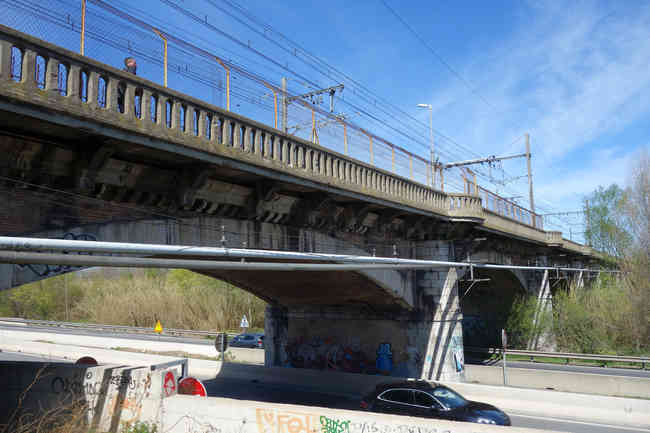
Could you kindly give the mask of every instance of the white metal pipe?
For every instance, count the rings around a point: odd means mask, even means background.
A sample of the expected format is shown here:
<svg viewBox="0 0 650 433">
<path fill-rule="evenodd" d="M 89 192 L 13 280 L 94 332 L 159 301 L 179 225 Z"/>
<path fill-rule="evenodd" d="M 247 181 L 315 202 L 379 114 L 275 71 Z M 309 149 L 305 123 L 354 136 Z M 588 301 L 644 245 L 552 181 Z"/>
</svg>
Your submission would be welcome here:
<svg viewBox="0 0 650 433">
<path fill-rule="evenodd" d="M 362 263 L 426 264 L 432 261 L 400 259 L 389 257 L 357 256 L 350 255 L 277 251 L 267 250 L 188 246 L 94 241 L 15 237 L 0 237 L 0 250 L 29 251 L 56 251 L 145 255 L 150 256 L 154 255 L 203 257 L 275 259 L 294 260 L 327 261 Z M 449 262 L 438 262 L 446 265 Z"/>
<path fill-rule="evenodd" d="M 0 263 L 57 265 L 91 267 L 97 266 L 108 267 L 164 268 L 202 270 L 236 270 L 259 271 L 356 271 L 372 269 L 430 269 L 434 267 L 449 267 L 447 263 L 435 264 L 431 263 L 425 264 L 366 264 L 362 263 L 352 264 L 293 263 L 279 263 L 205 260 L 127 257 L 80 255 L 31 252 L 0 251 Z"/>
<path fill-rule="evenodd" d="M 0 237 L 0 250 L 23 251 L 55 251 L 122 254 L 128 254 L 152 256 L 160 255 L 179 257 L 231 258 L 238 259 L 244 258 L 257 259 L 321 261 L 328 261 L 341 263 L 409 265 L 415 268 L 424 267 L 467 267 L 472 265 L 476 268 L 495 269 L 542 270 L 556 270 L 574 272 L 617 272 L 611 271 L 563 267 L 499 265 L 461 262 L 403 259 L 388 257 L 359 256 L 335 254 L 293 252 L 280 251 L 210 247 L 112 242 L 18 237 Z"/>
</svg>

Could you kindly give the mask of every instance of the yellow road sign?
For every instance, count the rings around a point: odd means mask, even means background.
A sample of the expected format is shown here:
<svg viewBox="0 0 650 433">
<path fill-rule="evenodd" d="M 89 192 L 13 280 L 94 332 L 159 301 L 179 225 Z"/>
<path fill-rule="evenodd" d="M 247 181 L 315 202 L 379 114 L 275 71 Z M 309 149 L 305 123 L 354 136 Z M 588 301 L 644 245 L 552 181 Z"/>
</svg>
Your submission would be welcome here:
<svg viewBox="0 0 650 433">
<path fill-rule="evenodd" d="M 160 320 L 157 320 L 154 330 L 154 332 L 159 333 L 159 334 L 163 332 L 163 328 L 161 324 Z"/>
</svg>

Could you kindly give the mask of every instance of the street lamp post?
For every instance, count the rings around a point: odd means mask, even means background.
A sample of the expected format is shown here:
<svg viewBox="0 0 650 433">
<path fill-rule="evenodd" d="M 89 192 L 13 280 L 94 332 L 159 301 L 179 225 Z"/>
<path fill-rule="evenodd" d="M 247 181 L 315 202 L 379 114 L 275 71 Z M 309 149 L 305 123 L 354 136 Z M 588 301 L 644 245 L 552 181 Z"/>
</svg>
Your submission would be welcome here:
<svg viewBox="0 0 650 433">
<path fill-rule="evenodd" d="M 435 188 L 435 182 L 436 182 L 435 178 L 436 172 L 434 152 L 434 140 L 433 136 L 432 115 L 432 104 L 417 104 L 418 107 L 423 108 L 427 108 L 429 111 L 429 117 L 430 123 L 429 121 L 430 131 L 430 148 L 431 170 L 431 186 Z"/>
</svg>

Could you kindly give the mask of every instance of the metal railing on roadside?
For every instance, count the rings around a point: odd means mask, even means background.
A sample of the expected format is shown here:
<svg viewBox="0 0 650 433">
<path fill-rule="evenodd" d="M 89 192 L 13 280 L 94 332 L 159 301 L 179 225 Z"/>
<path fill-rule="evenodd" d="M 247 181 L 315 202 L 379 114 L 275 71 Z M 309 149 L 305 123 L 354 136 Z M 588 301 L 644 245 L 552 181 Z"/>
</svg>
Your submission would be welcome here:
<svg viewBox="0 0 650 433">
<path fill-rule="evenodd" d="M 17 323 L 32 326 L 38 326 L 59 328 L 78 329 L 100 330 L 111 331 L 119 331 L 127 333 L 150 334 L 156 334 L 153 327 L 137 327 L 122 325 L 94 324 L 89 323 L 67 322 L 49 321 L 32 319 L 10 318 L 0 318 L 0 323 L 5 322 Z M 193 335 L 207 337 L 215 337 L 224 331 L 205 331 L 182 329 L 168 328 L 164 328 L 163 335 L 170 336 L 176 336 Z M 238 333 L 232 332 L 226 332 L 229 338 L 234 337 Z"/>
<path fill-rule="evenodd" d="M 529 357 L 531 362 L 538 358 L 566 359 L 566 364 L 570 364 L 572 360 L 584 360 L 597 361 L 601 362 L 601 366 L 605 367 L 610 362 L 614 362 L 633 363 L 641 365 L 641 369 L 645 369 L 646 364 L 650 363 L 650 357 L 638 357 L 619 355 L 580 354 L 578 353 L 546 352 L 522 350 L 506 349 L 506 355 L 516 355 Z M 502 348 L 488 348 L 470 347 L 466 346 L 463 350 L 467 353 L 482 353 L 503 355 L 504 351 Z"/>
</svg>

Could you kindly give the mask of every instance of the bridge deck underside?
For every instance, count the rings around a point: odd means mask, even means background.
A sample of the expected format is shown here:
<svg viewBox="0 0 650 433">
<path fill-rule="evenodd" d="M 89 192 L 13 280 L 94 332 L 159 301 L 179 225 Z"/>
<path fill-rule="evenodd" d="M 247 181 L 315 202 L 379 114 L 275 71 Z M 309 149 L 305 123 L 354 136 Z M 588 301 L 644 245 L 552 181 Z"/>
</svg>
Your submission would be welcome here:
<svg viewBox="0 0 650 433">
<path fill-rule="evenodd" d="M 343 272 L 339 271 L 292 271 L 288 272 L 278 271 L 252 271 L 209 271 L 200 273 L 220 279 L 247 290 L 270 302 L 279 304 L 287 307 L 301 305 L 323 306 L 350 305 L 370 306 L 381 309 L 395 309 L 406 306 L 404 301 L 388 294 L 388 292 L 365 276 L 356 272 L 348 271 Z"/>
</svg>

